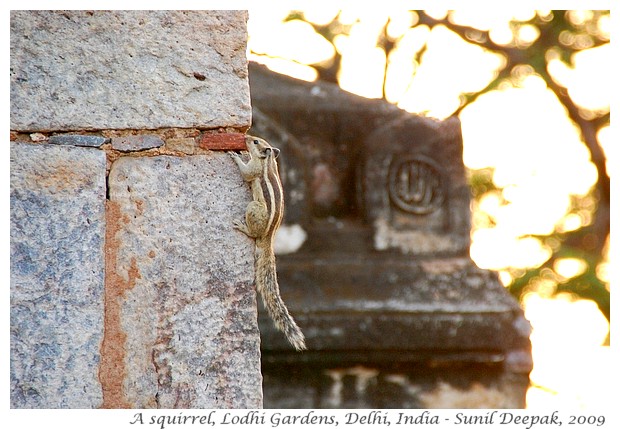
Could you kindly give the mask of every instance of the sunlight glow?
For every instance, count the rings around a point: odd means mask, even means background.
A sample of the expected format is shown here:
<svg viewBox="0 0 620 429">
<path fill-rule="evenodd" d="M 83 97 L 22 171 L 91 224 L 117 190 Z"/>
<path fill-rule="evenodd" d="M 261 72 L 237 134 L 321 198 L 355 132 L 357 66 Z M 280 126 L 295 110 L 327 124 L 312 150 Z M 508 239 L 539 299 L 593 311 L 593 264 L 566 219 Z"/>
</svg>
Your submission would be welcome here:
<svg viewBox="0 0 620 429">
<path fill-rule="evenodd" d="M 336 7 L 330 8 L 322 6 L 312 6 L 308 7 L 303 10 L 304 17 L 305 19 L 318 25 L 328 25 L 338 14 L 340 10 Z"/>
<path fill-rule="evenodd" d="M 543 263 L 551 256 L 551 250 L 543 246 L 538 239 L 531 237 L 517 238 L 508 228 L 482 228 L 472 232 L 472 243 L 470 249 L 470 255 L 479 267 L 486 269 L 490 269 L 497 270 L 508 267 L 523 268 L 532 268 L 540 266 Z"/>
<path fill-rule="evenodd" d="M 523 25 L 519 27 L 518 33 L 518 37 L 521 42 L 528 45 L 534 42 L 540 36 L 540 32 L 537 27 L 527 24 L 528 25 Z"/>
<path fill-rule="evenodd" d="M 504 25 L 495 27 L 489 30 L 489 36 L 492 41 L 497 44 L 505 46 L 510 44 L 514 40 L 514 36 L 513 32 L 508 23 Z"/>
<path fill-rule="evenodd" d="M 562 85 L 568 88 L 569 94 L 575 103 L 586 109 L 607 112 L 610 107 L 610 99 L 608 90 L 612 85 L 611 69 L 607 65 L 609 58 L 612 54 L 610 44 L 606 44 L 599 47 L 585 50 L 574 55 L 572 59 L 574 66 L 570 67 L 560 61 L 557 53 L 549 52 L 550 59 L 548 69 L 554 78 Z"/>
<path fill-rule="evenodd" d="M 389 18 L 389 23 L 387 27 L 387 34 L 391 39 L 395 40 L 405 34 L 419 19 L 417 13 L 414 11 L 398 11 L 398 12 L 391 14 Z"/>
<path fill-rule="evenodd" d="M 606 164 L 608 175 L 611 177 L 614 166 L 617 166 L 620 161 L 620 151 L 618 148 L 618 144 L 612 139 L 612 135 L 611 130 L 609 126 L 605 126 L 599 130 L 597 137 L 605 153 L 606 159 Z"/>
<path fill-rule="evenodd" d="M 318 74 L 315 68 L 305 65 L 296 63 L 289 60 L 282 59 L 253 54 L 251 54 L 247 57 L 252 61 L 264 65 L 272 71 L 290 76 L 302 80 L 310 82 L 316 81 Z"/>
<path fill-rule="evenodd" d="M 588 153 L 571 123 L 552 92 L 539 85 L 540 78 L 532 77 L 527 80 L 537 84 L 519 88 L 511 88 L 486 94 L 480 97 L 477 102 L 465 108 L 461 114 L 463 137 L 467 143 L 464 148 L 464 162 L 469 168 L 476 169 L 495 166 L 493 181 L 499 187 L 537 182 L 545 182 L 554 187 L 554 194 L 566 194 L 585 195 L 596 181 L 596 169 L 587 159 Z"/>
<path fill-rule="evenodd" d="M 250 50 L 257 53 L 262 54 L 269 52 L 269 56 L 284 58 L 298 63 L 307 64 L 316 64 L 328 61 L 334 56 L 334 48 L 326 39 L 314 31 L 313 27 L 306 22 L 296 19 L 286 22 L 282 22 L 278 33 L 260 32 L 255 36 L 249 37 L 248 44 Z M 305 43 L 304 49 L 300 49 L 297 40 L 304 39 Z"/>
<path fill-rule="evenodd" d="M 557 227 L 558 232 L 567 232 L 574 231 L 584 226 L 584 222 L 582 221 L 582 217 L 575 213 L 569 213 L 560 222 Z"/>
<path fill-rule="evenodd" d="M 598 29 L 601 33 L 603 35 L 608 39 L 610 38 L 610 34 L 611 20 L 609 16 L 604 16 L 599 19 L 598 24 Z"/>
<path fill-rule="evenodd" d="M 340 72 L 338 76 L 340 87 L 345 90 L 369 98 L 381 98 L 383 94 L 383 76 L 385 69 L 386 58 L 383 49 L 363 44 L 358 48 L 353 50 L 354 54 L 343 57 Z M 358 43 L 350 38 L 347 42 L 345 49 L 351 49 L 351 44 Z M 364 70 L 364 73 L 360 73 L 359 70 Z"/>
<path fill-rule="evenodd" d="M 503 270 L 498 272 L 500 281 L 501 281 L 504 286 L 508 286 L 514 280 L 512 276 L 509 272 Z"/>
<path fill-rule="evenodd" d="M 461 25 L 471 26 L 484 31 L 489 31 L 489 35 L 492 41 L 500 45 L 508 45 L 514 41 L 515 35 L 509 21 L 514 20 L 524 22 L 528 21 L 536 16 L 536 11 L 529 9 L 519 9 L 498 9 L 469 9 L 455 10 L 450 17 L 451 22 Z M 518 37 L 524 40 L 534 40 L 537 36 L 532 33 L 532 29 L 526 28 L 523 30 L 519 30 Z"/>
<path fill-rule="evenodd" d="M 410 112 L 421 113 L 441 119 L 448 117 L 458 108 L 460 103 L 458 94 L 477 91 L 483 88 L 493 78 L 494 74 L 503 62 L 502 58 L 496 55 L 485 51 L 479 47 L 462 41 L 460 37 L 445 27 L 440 26 L 434 28 L 430 33 L 427 43 L 427 49 L 423 56 L 423 60 L 415 75 L 407 92 L 400 99 L 398 106 Z M 455 70 L 459 71 L 458 75 L 453 74 Z"/>
<path fill-rule="evenodd" d="M 599 279 L 604 282 L 608 284 L 610 283 L 610 264 L 607 262 L 598 265 L 596 269 L 596 274 Z M 608 289 L 609 291 L 609 286 Z"/>
<path fill-rule="evenodd" d="M 531 409 L 542 409 L 552 407 L 570 408 L 576 410 L 592 408 L 605 409 L 612 406 L 615 397 L 609 394 L 611 387 L 611 379 L 608 373 L 611 367 L 611 356 L 609 347 L 601 347 L 606 338 L 608 330 L 608 322 L 592 301 L 584 300 L 573 301 L 569 296 L 560 296 L 554 299 L 543 298 L 533 293 L 527 295 L 524 300 L 525 315 L 534 328 L 531 336 L 534 367 L 530 377 L 534 385 L 527 393 L 527 407 Z M 580 368 L 579 371 L 566 371 L 570 368 Z M 584 365 L 584 362 L 592 362 L 592 365 Z"/>
<path fill-rule="evenodd" d="M 389 62 L 386 79 L 386 97 L 390 102 L 397 103 L 402 99 L 409 90 L 412 80 L 415 76 L 419 67 L 419 63 L 415 58 L 426 43 L 430 34 L 430 29 L 426 26 L 417 26 L 406 30 L 396 44 L 396 48 L 391 53 L 388 60 Z"/>
<path fill-rule="evenodd" d="M 586 271 L 587 267 L 586 262 L 581 259 L 573 258 L 563 258 L 555 261 L 554 266 L 554 270 L 561 276 L 567 279 L 578 276 L 582 274 Z"/>
<path fill-rule="evenodd" d="M 342 89 L 369 98 L 383 98 L 383 77 L 385 72 L 386 56 L 384 50 L 376 46 L 376 36 L 389 17 L 384 14 L 376 14 L 371 11 L 359 10 L 356 18 L 357 22 L 352 26 L 349 37 L 338 37 L 337 50 L 346 53 L 342 58 L 341 67 L 338 77 L 339 84 Z"/>
</svg>

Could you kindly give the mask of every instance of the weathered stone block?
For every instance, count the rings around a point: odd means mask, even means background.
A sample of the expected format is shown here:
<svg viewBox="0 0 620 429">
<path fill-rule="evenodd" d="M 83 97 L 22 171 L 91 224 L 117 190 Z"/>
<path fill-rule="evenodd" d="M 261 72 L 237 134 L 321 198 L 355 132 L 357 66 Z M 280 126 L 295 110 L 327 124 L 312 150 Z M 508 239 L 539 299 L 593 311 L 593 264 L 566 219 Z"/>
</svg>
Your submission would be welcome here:
<svg viewBox="0 0 620 429">
<path fill-rule="evenodd" d="M 214 128 L 229 127 L 245 129 L 252 123 L 245 52 L 247 12 L 243 11 L 11 11 L 11 129 L 22 131 L 94 129 L 154 129 L 168 127 L 197 128 Z"/>
<path fill-rule="evenodd" d="M 195 154 L 196 146 L 195 139 L 190 137 L 191 138 L 171 138 L 166 140 L 166 146 L 169 150 L 176 151 L 191 155 Z"/>
<path fill-rule="evenodd" d="M 54 135 L 49 138 L 49 143 L 63 145 L 69 145 L 91 147 L 99 147 L 105 143 L 107 139 L 101 136 L 84 135 L 66 134 L 62 134 L 60 135 Z"/>
<path fill-rule="evenodd" d="M 360 188 L 364 190 L 361 205 L 368 222 L 372 222 L 374 229 L 373 245 L 378 250 L 397 249 L 404 253 L 416 255 L 449 253 L 454 254 L 464 254 L 469 251 L 470 237 L 470 191 L 465 180 L 465 169 L 462 159 L 462 142 L 459 119 L 451 118 L 441 122 L 408 114 L 372 131 L 364 141 L 360 179 Z"/>
<path fill-rule="evenodd" d="M 260 345 L 253 280 L 253 242 L 232 227 L 233 219 L 243 216 L 244 205 L 230 206 L 229 201 L 250 200 L 249 190 L 236 171 L 228 155 L 220 154 L 179 157 L 166 156 L 121 158 L 112 164 L 109 179 L 110 204 L 108 213 L 107 296 L 106 342 L 103 353 L 109 360 L 101 366 L 107 407 L 218 408 L 254 408 L 262 406 L 262 379 L 260 371 Z"/>
<path fill-rule="evenodd" d="M 160 147 L 164 144 L 163 140 L 158 135 L 133 135 L 121 137 L 113 137 L 111 140 L 112 148 L 121 151 L 129 152 L 130 151 L 137 151 Z"/>
<path fill-rule="evenodd" d="M 105 184 L 106 162 L 104 153 L 93 149 L 12 142 L 11 147 L 11 223 L 10 227 L 11 241 L 11 408 L 93 408 L 101 405 L 102 392 L 98 377 L 100 344 L 103 338 L 103 288 L 104 274 Z"/>
<path fill-rule="evenodd" d="M 34 142 L 43 142 L 48 140 L 48 137 L 45 135 L 41 133 L 31 133 L 30 136 L 31 141 Z"/>
</svg>

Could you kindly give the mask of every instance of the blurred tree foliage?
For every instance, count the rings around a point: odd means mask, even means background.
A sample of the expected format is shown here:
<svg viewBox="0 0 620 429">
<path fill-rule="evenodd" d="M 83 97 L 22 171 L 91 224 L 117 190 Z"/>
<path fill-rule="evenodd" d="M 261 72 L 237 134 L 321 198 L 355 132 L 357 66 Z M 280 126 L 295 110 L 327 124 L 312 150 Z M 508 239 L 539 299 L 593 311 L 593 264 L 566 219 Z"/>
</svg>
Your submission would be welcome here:
<svg viewBox="0 0 620 429">
<path fill-rule="evenodd" d="M 567 292 L 581 298 L 593 300 L 609 321 L 610 315 L 610 293 L 608 287 L 597 275 L 597 270 L 603 262 L 610 229 L 610 182 L 606 167 L 606 158 L 597 137 L 598 131 L 610 123 L 610 111 L 586 111 L 572 100 L 567 89 L 555 80 L 549 70 L 550 60 L 560 60 L 570 69 L 573 65 L 573 55 L 578 52 L 609 43 L 609 36 L 600 31 L 599 20 L 609 18 L 609 11 L 588 11 L 582 12 L 555 10 L 538 12 L 528 21 L 513 20 L 509 23 L 513 34 L 512 41 L 506 44 L 499 44 L 493 41 L 488 31 L 455 23 L 452 12 L 448 12 L 444 18 L 436 18 L 423 11 L 412 12 L 416 18 L 411 26 L 443 26 L 454 32 L 465 41 L 500 55 L 505 59 L 503 67 L 498 71 L 494 79 L 482 90 L 474 93 L 460 94 L 460 106 L 453 114 L 458 115 L 464 107 L 472 103 L 481 95 L 498 88 L 504 83 L 515 82 L 524 69 L 541 77 L 566 110 L 568 116 L 580 131 L 582 140 L 589 152 L 591 161 L 597 169 L 598 179 L 590 194 L 584 198 L 573 198 L 573 203 L 569 213 L 583 218 L 585 212 L 591 221 L 587 225 L 572 231 L 557 230 L 551 235 L 535 237 L 552 251 L 549 259 L 539 267 L 527 271 L 508 268 L 513 280 L 509 286 L 510 291 L 519 299 L 529 290 L 539 290 L 541 285 L 551 285 L 552 293 Z M 352 25 L 341 22 L 339 13 L 326 25 L 318 25 L 305 19 L 302 11 L 293 11 L 286 20 L 301 19 L 312 25 L 316 31 L 333 44 L 338 34 L 349 34 Z M 472 171 L 471 184 L 475 198 L 497 189 L 488 170 Z M 342 58 L 336 49 L 336 55 L 332 61 L 313 65 L 321 80 L 337 83 Z M 566 258 L 577 259 L 585 263 L 583 272 L 575 277 L 563 278 L 555 268 L 557 263 Z M 376 46 L 384 49 L 387 58 L 400 40 L 390 37 L 388 30 L 389 19 L 376 39 Z M 419 64 L 424 61 L 425 46 L 412 59 Z M 530 36 L 533 32 L 538 36 L 523 39 L 521 29 L 527 29 Z"/>
</svg>

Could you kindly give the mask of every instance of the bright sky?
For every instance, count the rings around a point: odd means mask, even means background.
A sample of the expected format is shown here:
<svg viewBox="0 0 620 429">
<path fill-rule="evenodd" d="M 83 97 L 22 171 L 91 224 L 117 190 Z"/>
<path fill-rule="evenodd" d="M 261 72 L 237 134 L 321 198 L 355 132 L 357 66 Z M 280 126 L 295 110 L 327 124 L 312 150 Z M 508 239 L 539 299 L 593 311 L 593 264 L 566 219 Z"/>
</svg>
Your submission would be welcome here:
<svg viewBox="0 0 620 429">
<path fill-rule="evenodd" d="M 504 267 L 526 268 L 539 266 L 551 253 L 535 238 L 520 238 L 526 234 L 549 234 L 555 229 L 573 230 L 588 223 L 588 213 L 566 216 L 571 196 L 585 196 L 598 177 L 580 138 L 561 105 L 542 80 L 524 67 L 517 87 L 507 86 L 482 96 L 460 113 L 464 143 L 464 162 L 469 169 L 494 167 L 493 182 L 504 191 L 487 193 L 474 208 L 471 257 L 481 267 L 500 271 L 501 280 L 508 284 L 512 279 Z M 409 27 L 417 21 L 417 15 L 407 11 L 388 8 L 369 12 L 358 10 L 344 13 L 343 20 L 353 25 L 349 36 L 339 36 L 334 43 L 343 58 L 339 82 L 343 89 L 367 97 L 381 97 L 383 72 L 387 61 L 389 65 L 386 86 L 387 98 L 405 110 L 442 119 L 451 115 L 459 105 L 459 94 L 483 89 L 502 64 L 502 58 L 465 42 L 445 28 Z M 611 400 L 597 384 L 611 368 L 608 347 L 601 347 L 608 330 L 607 321 L 592 302 L 530 295 L 524 302 L 525 311 L 535 330 L 531 338 L 535 363 L 532 382 L 544 388 L 532 388 L 528 394 L 528 407 L 569 406 L 579 409 L 604 405 Z M 289 11 L 270 8 L 250 10 L 249 43 L 250 59 L 264 63 L 273 70 L 311 81 L 316 79 L 316 71 L 305 65 L 330 60 L 335 48 L 306 23 L 298 20 L 282 23 Z M 593 110 L 609 110 L 611 78 L 610 49 L 607 45 L 574 55 L 574 68 L 568 68 L 558 61 L 552 62 L 550 70 L 568 89 L 571 96 L 581 107 Z M 495 43 L 506 43 L 513 36 L 507 24 L 511 18 L 529 20 L 535 12 L 531 10 L 497 11 L 485 15 L 479 8 L 473 12 L 456 12 L 455 19 L 461 24 L 489 30 Z M 387 60 L 385 52 L 373 46 L 379 30 L 389 17 L 394 21 L 387 30 L 392 37 L 403 36 L 397 48 Z M 316 23 L 327 23 L 338 13 L 337 9 L 318 8 L 304 11 L 306 18 Z M 569 277 L 584 269 L 579 260 L 566 260 L 554 267 L 558 273 Z M 612 148 L 609 130 L 605 129 L 599 135 L 609 159 L 617 157 L 617 148 Z M 534 27 L 526 26 L 517 34 L 522 43 L 528 43 L 539 35 Z M 420 65 L 412 56 L 426 45 L 427 49 Z M 478 221 L 483 211 L 493 218 L 494 226 Z M 584 367 L 583 362 L 590 362 L 588 372 L 577 373 L 574 369 Z M 432 11 L 433 17 L 442 18 L 446 11 Z M 609 22 L 601 22 L 601 30 L 609 32 Z M 601 267 L 601 276 L 606 277 L 607 267 Z"/>
</svg>

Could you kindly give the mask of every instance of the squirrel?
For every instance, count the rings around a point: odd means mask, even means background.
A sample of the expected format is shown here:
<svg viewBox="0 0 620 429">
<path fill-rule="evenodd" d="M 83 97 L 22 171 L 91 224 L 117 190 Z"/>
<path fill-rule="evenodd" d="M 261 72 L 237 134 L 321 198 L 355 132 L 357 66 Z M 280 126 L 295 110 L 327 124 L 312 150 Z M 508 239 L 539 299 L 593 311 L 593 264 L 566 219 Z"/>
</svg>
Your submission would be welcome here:
<svg viewBox="0 0 620 429">
<path fill-rule="evenodd" d="M 299 351 L 306 349 L 304 335 L 288 311 L 281 297 L 277 280 L 275 256 L 273 246 L 274 236 L 282 221 L 284 208 L 283 191 L 276 161 L 280 150 L 272 146 L 264 140 L 257 137 L 246 135 L 245 143 L 251 159 L 245 164 L 240 155 L 234 152 L 228 152 L 238 166 L 244 181 L 250 183 L 253 198 L 246 207 L 245 222 L 238 220 L 233 221 L 233 226 L 248 236 L 256 239 L 255 261 L 256 279 L 256 287 L 262 298 L 266 308 L 277 328 L 284 333 L 289 342 Z"/>
</svg>

